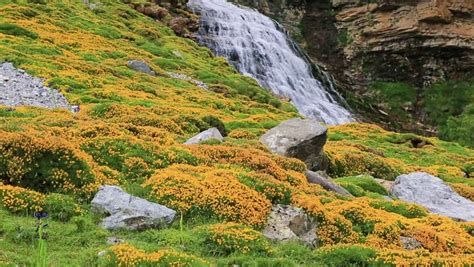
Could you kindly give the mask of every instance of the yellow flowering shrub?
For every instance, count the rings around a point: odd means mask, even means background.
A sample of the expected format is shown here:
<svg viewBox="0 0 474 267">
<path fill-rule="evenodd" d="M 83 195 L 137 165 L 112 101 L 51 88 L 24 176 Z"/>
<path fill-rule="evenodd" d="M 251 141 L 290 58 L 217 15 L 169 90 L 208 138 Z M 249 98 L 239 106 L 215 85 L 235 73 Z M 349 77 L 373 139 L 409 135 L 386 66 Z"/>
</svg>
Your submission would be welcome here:
<svg viewBox="0 0 474 267">
<path fill-rule="evenodd" d="M 126 243 L 113 246 L 109 249 L 109 253 L 105 256 L 107 261 L 115 266 L 125 267 L 144 266 L 163 266 L 184 267 L 188 266 L 192 267 L 197 266 L 206 266 L 207 262 L 201 258 L 171 249 L 162 249 L 158 251 L 149 253 L 135 247 Z"/>
<path fill-rule="evenodd" d="M 263 196 L 250 188 L 240 183 L 236 177 L 236 173 L 230 170 L 210 168 L 211 167 L 198 167 L 187 165 L 175 165 L 159 171 L 144 183 L 143 186 L 151 188 L 153 197 L 155 197 L 159 203 L 184 213 L 190 214 L 196 212 L 205 213 L 209 212 L 214 215 L 233 221 L 240 222 L 249 225 L 259 226 L 264 224 L 267 216 L 271 208 L 271 203 Z"/>
<path fill-rule="evenodd" d="M 225 256 L 236 252 L 246 254 L 250 253 L 255 254 L 268 254 L 271 250 L 269 241 L 259 232 L 248 227 L 235 223 L 229 222 L 199 227 L 197 230 L 198 234 L 203 235 L 204 239 L 205 250 L 212 256 Z"/>
<path fill-rule="evenodd" d="M 43 202 L 46 196 L 40 193 L 30 190 L 19 187 L 8 185 L 0 185 L 0 199 L 2 206 L 11 211 L 16 213 L 19 212 L 26 212 L 28 213 L 39 212 L 43 210 Z"/>
<path fill-rule="evenodd" d="M 474 187 L 465 184 L 457 183 L 454 183 L 450 184 L 451 188 L 455 191 L 460 195 L 472 201 L 474 201 Z"/>
<path fill-rule="evenodd" d="M 96 172 L 94 164 L 89 156 L 64 140 L 64 139 L 42 133 L 43 137 L 36 137 L 34 132 L 26 133 L 18 133 L 0 132 L 0 169 L 0 176 L 7 180 L 11 184 L 20 186 L 42 192 L 72 192 L 76 193 L 89 194 L 98 188 L 99 184 L 97 178 L 100 174 Z"/>
<path fill-rule="evenodd" d="M 468 266 L 474 263 L 474 254 L 467 254 L 455 255 L 448 253 L 441 253 L 431 252 L 427 250 L 423 249 L 411 250 L 412 251 L 402 250 L 382 249 L 378 251 L 377 260 L 383 262 L 387 264 L 393 264 L 397 266 Z"/>
</svg>

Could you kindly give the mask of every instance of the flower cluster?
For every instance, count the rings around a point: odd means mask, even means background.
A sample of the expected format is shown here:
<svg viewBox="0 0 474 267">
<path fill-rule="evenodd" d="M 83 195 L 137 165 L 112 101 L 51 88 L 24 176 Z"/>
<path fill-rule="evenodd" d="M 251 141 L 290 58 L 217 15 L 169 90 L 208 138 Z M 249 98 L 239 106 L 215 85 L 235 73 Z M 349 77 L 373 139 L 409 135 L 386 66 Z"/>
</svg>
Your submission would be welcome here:
<svg viewBox="0 0 474 267">
<path fill-rule="evenodd" d="M 210 255 L 217 256 L 228 255 L 237 252 L 245 254 L 252 252 L 252 253 L 265 255 L 271 251 L 269 242 L 261 233 L 248 227 L 236 223 L 228 222 L 230 223 L 213 224 L 215 225 L 204 226 L 197 229 L 198 233 L 204 236 L 206 241 L 206 249 Z"/>
<path fill-rule="evenodd" d="M 156 252 L 148 253 L 144 251 L 126 243 L 122 243 L 111 247 L 108 254 L 106 256 L 107 261 L 115 266 L 125 267 L 144 266 L 171 266 L 175 267 L 198 266 L 206 266 L 206 261 L 200 258 L 180 252 L 170 249 L 163 249 Z"/>
<path fill-rule="evenodd" d="M 271 203 L 265 197 L 248 187 L 240 183 L 236 177 L 237 173 L 230 170 L 210 168 L 208 167 L 196 167 L 188 165 L 174 165 L 158 172 L 149 179 L 142 185 L 145 187 L 150 187 L 153 195 L 160 203 L 187 214 L 191 214 L 195 212 L 204 213 L 209 212 L 213 215 L 224 218 L 228 220 L 239 222 L 250 225 L 263 225 L 271 208 Z"/>
</svg>

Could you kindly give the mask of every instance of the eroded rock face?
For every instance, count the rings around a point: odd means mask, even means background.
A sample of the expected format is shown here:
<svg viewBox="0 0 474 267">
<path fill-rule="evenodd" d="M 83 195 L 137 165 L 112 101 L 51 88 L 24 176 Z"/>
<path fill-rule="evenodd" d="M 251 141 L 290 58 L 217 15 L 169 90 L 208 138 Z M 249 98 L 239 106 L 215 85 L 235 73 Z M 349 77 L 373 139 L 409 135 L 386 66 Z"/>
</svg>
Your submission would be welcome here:
<svg viewBox="0 0 474 267">
<path fill-rule="evenodd" d="M 324 154 L 323 147 L 327 139 L 327 128 L 315 120 L 295 118 L 283 122 L 277 126 L 271 129 L 260 138 L 260 141 L 271 151 L 283 156 L 297 158 L 305 162 L 308 168 L 312 170 L 319 170 L 327 168 L 327 160 Z"/>
<path fill-rule="evenodd" d="M 176 213 L 175 211 L 159 204 L 153 203 L 141 198 L 135 197 L 123 191 L 120 187 L 114 186 L 102 186 L 92 201 L 92 211 L 97 214 L 109 216 L 102 220 L 102 227 L 109 230 L 118 230 L 122 229 L 129 230 L 142 230 L 150 228 L 160 228 L 165 225 L 172 222 Z"/>
<path fill-rule="evenodd" d="M 224 139 L 224 138 L 217 128 L 214 127 L 202 132 L 186 141 L 184 144 L 189 145 L 194 144 L 198 144 L 202 142 L 207 140 L 214 139 L 221 141 L 225 140 Z"/>
<path fill-rule="evenodd" d="M 272 210 L 269 216 L 267 225 L 263 231 L 263 234 L 269 239 L 281 242 L 287 242 L 292 240 L 296 241 L 298 240 L 303 242 L 310 247 L 317 247 L 317 240 L 316 231 L 317 225 L 314 219 L 310 217 L 301 209 L 286 205 L 277 205 L 272 207 Z"/>
<path fill-rule="evenodd" d="M 431 212 L 450 217 L 457 220 L 468 221 L 474 221 L 474 202 L 462 197 L 451 189 L 451 188 L 439 178 L 423 172 L 415 172 L 409 174 L 398 176 L 392 188 L 391 193 L 396 197 L 402 200 L 416 203 L 425 207 Z"/>
</svg>

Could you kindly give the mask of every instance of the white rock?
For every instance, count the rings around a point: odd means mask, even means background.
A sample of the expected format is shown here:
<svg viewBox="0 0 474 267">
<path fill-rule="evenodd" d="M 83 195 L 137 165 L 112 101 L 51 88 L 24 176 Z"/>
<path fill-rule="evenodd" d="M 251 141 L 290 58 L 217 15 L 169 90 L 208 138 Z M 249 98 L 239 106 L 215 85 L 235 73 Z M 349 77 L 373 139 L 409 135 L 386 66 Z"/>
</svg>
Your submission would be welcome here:
<svg viewBox="0 0 474 267">
<path fill-rule="evenodd" d="M 224 138 L 221 134 L 218 129 L 214 127 L 202 132 L 186 141 L 184 144 L 188 145 L 193 144 L 198 144 L 202 142 L 207 140 L 214 139 L 221 141 L 225 140 L 224 139 Z"/>
<path fill-rule="evenodd" d="M 430 211 L 434 213 L 450 217 L 457 220 L 468 221 L 474 221 L 474 202 L 471 201 L 461 196 L 455 192 L 445 183 L 439 178 L 423 172 L 415 172 L 409 174 L 398 176 L 392 188 L 391 193 L 396 197 L 402 200 L 416 203 L 425 207 Z"/>
<path fill-rule="evenodd" d="M 282 242 L 287 242 L 293 240 L 298 240 L 303 242 L 310 247 L 317 247 L 317 241 L 316 231 L 317 225 L 315 220 L 308 216 L 302 209 L 286 205 L 276 205 L 273 206 L 266 226 L 263 231 L 263 235 L 272 240 Z"/>
<path fill-rule="evenodd" d="M 120 187 L 114 186 L 101 186 L 100 190 L 95 196 L 91 203 L 93 212 L 98 214 L 107 215 L 111 215 L 102 221 L 102 227 L 109 230 L 127 229 L 128 230 L 141 230 L 149 228 L 159 228 L 168 223 L 172 222 L 176 213 L 175 211 L 164 206 L 150 202 L 144 199 L 133 196 L 123 191 Z"/>
</svg>

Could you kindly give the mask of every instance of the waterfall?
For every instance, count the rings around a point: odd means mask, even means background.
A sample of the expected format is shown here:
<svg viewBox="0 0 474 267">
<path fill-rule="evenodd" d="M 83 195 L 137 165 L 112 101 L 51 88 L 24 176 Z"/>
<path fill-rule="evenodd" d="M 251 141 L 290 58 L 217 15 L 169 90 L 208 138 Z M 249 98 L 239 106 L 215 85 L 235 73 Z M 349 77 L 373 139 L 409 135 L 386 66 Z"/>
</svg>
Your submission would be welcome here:
<svg viewBox="0 0 474 267">
<path fill-rule="evenodd" d="M 331 94 L 325 89 L 323 84 L 313 76 L 311 65 L 276 22 L 253 9 L 235 5 L 224 0 L 190 0 L 188 6 L 194 12 L 201 15 L 200 28 L 198 35 L 198 41 L 212 50 L 216 55 L 224 57 L 243 74 L 255 78 L 262 87 L 268 88 L 276 94 L 290 99 L 301 114 L 307 117 L 322 121 L 330 125 L 335 125 L 354 121 L 352 114 L 337 102 Z"/>
</svg>

